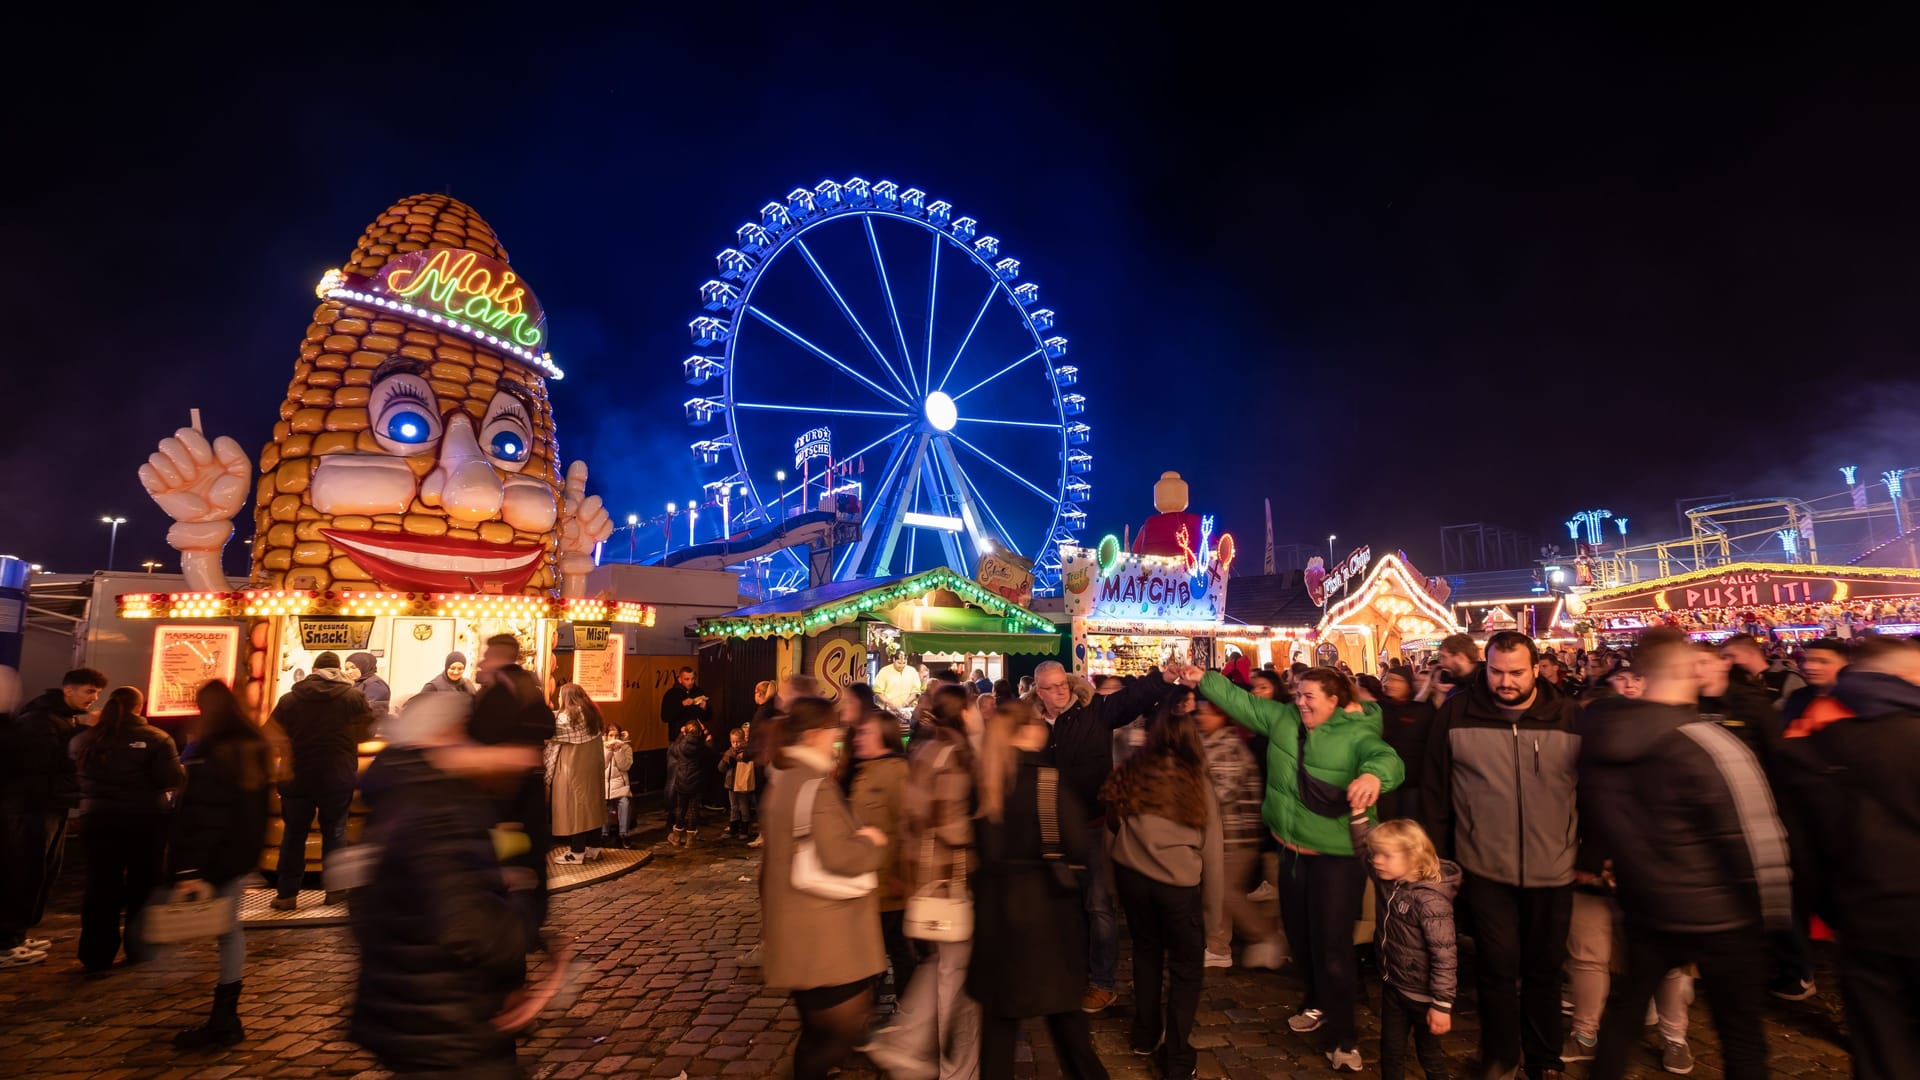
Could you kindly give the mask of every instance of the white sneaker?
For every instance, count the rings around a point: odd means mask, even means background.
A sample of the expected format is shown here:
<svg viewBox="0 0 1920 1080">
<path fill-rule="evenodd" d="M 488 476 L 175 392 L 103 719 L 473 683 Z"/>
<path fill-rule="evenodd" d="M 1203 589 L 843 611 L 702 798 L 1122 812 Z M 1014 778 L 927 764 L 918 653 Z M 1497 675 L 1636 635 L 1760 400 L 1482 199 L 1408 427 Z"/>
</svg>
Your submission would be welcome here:
<svg viewBox="0 0 1920 1080">
<path fill-rule="evenodd" d="M 49 951 L 52 944 L 50 939 L 28 937 L 23 940 L 24 947 L 31 950 L 43 952 Z"/>
<path fill-rule="evenodd" d="M 1278 939 L 1250 944 L 1243 951 L 1240 962 L 1242 967 L 1249 969 L 1264 970 L 1277 970 L 1284 966 L 1288 958 L 1284 945 Z"/>
<path fill-rule="evenodd" d="M 1263 881 L 1258 887 L 1247 894 L 1249 900 L 1256 903 L 1268 901 L 1277 899 L 1277 891 L 1272 883 Z"/>
<path fill-rule="evenodd" d="M 597 860 L 603 856 L 603 849 L 596 847 L 587 847 L 582 854 L 583 861 L 592 861 Z"/>
<path fill-rule="evenodd" d="M 1232 968 L 1233 960 L 1230 952 L 1224 953 L 1217 953 L 1207 949 L 1205 953 L 1204 968 Z"/>
<path fill-rule="evenodd" d="M 0 953 L 0 969 L 22 967 L 43 962 L 47 959 L 47 952 L 43 950 L 35 950 L 22 945 Z"/>
<path fill-rule="evenodd" d="M 1326 1055 L 1334 1071 L 1358 1072 L 1362 1071 L 1364 1064 L 1361 1054 L 1357 1049 L 1351 1050 L 1336 1050 L 1327 1051 Z"/>
<path fill-rule="evenodd" d="M 1289 1019 L 1288 1024 L 1292 1031 L 1303 1034 L 1318 1030 L 1324 1023 L 1324 1015 L 1322 1011 L 1316 1008 L 1304 1010 Z"/>
</svg>

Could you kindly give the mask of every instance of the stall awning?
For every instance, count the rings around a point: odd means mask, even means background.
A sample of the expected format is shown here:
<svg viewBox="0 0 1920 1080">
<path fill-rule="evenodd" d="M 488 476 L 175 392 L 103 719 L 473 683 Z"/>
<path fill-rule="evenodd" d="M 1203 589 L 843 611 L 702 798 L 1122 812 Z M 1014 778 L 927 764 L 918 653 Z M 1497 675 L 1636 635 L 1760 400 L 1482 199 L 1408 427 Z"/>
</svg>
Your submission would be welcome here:
<svg viewBox="0 0 1920 1080">
<path fill-rule="evenodd" d="M 1061 641 L 1059 634 L 987 632 L 936 631 L 903 631 L 902 648 L 909 653 L 945 653 L 1023 655 L 1055 655 L 1060 651 Z"/>
<path fill-rule="evenodd" d="M 947 590 L 975 609 L 993 617 L 996 631 L 1018 635 L 1022 628 L 1046 638 L 1057 638 L 1057 627 L 1049 620 L 943 567 L 904 577 L 835 582 L 809 590 L 782 596 L 723 615 L 697 620 L 696 629 L 702 637 L 738 637 L 742 638 L 812 636 L 832 627 L 847 624 L 863 618 L 882 618 L 895 607 L 911 604 L 937 590 Z"/>
</svg>

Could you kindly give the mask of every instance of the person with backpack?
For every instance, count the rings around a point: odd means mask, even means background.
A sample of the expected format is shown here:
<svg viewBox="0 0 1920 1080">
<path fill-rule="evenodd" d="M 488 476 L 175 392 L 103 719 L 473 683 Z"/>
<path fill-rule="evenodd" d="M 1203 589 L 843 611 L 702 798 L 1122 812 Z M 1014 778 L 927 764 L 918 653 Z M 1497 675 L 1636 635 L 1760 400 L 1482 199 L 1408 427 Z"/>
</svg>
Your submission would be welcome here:
<svg viewBox="0 0 1920 1080">
<path fill-rule="evenodd" d="M 81 822 L 87 869 L 78 952 L 84 972 L 98 974 L 110 969 L 125 940 L 128 963 L 145 959 L 134 934 L 139 914 L 161 879 L 172 795 L 185 778 L 172 737 L 148 723 L 144 715 L 144 695 L 135 687 L 121 686 L 110 693 L 95 725 L 78 733 L 68 748 L 78 768 L 82 791 Z"/>
</svg>

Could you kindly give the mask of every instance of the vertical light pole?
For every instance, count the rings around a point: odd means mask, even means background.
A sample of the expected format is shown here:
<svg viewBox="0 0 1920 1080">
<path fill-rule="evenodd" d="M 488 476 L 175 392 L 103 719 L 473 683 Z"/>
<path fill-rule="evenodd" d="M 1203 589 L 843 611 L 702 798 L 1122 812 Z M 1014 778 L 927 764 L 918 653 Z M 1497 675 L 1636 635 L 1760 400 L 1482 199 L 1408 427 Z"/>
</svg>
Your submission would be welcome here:
<svg viewBox="0 0 1920 1080">
<path fill-rule="evenodd" d="M 637 526 L 639 522 L 638 514 L 631 513 L 626 517 L 630 535 L 629 554 L 629 563 L 634 564 L 636 560 Z"/>
<path fill-rule="evenodd" d="M 697 505 L 693 500 L 689 500 L 688 508 L 689 522 L 689 548 L 696 544 L 697 511 Z"/>
<path fill-rule="evenodd" d="M 786 474 L 783 469 L 776 472 L 776 482 L 779 487 L 779 501 L 780 505 L 779 516 L 781 521 L 784 522 L 786 515 L 784 500 L 785 496 L 784 491 L 784 482 L 786 478 Z"/>
<path fill-rule="evenodd" d="M 1334 557 L 1334 543 L 1337 538 L 1336 534 L 1329 534 L 1327 539 L 1328 545 L 1328 562 L 1329 570 L 1331 570 Z"/>
<path fill-rule="evenodd" d="M 158 561 L 152 560 L 146 560 L 140 564 L 147 572 L 150 576 L 161 564 Z"/>
<path fill-rule="evenodd" d="M 676 511 L 676 503 L 669 502 L 666 506 L 666 518 L 663 530 L 664 542 L 663 555 L 670 550 L 671 539 L 672 519 Z"/>
<path fill-rule="evenodd" d="M 104 516 L 100 519 L 102 523 L 109 524 L 111 529 L 109 556 L 106 567 L 107 570 L 112 570 L 117 546 L 117 530 L 120 525 L 125 523 L 127 518 L 115 516 Z"/>
</svg>

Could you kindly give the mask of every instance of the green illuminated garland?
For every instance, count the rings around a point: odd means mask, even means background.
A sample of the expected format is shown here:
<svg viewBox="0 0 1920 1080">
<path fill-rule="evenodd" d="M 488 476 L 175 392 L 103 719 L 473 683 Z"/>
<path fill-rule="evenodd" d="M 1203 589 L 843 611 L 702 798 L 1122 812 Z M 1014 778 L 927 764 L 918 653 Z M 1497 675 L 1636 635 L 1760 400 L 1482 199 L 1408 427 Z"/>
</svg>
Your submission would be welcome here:
<svg viewBox="0 0 1920 1080">
<path fill-rule="evenodd" d="M 747 638 L 784 637 L 813 633 L 851 621 L 876 609 L 884 609 L 944 587 L 1029 631 L 1052 633 L 1058 630 L 1052 622 L 1021 607 L 946 568 L 938 568 L 904 580 L 892 586 L 796 614 L 744 619 L 722 618 L 703 620 L 698 624 L 702 636 Z"/>
</svg>

